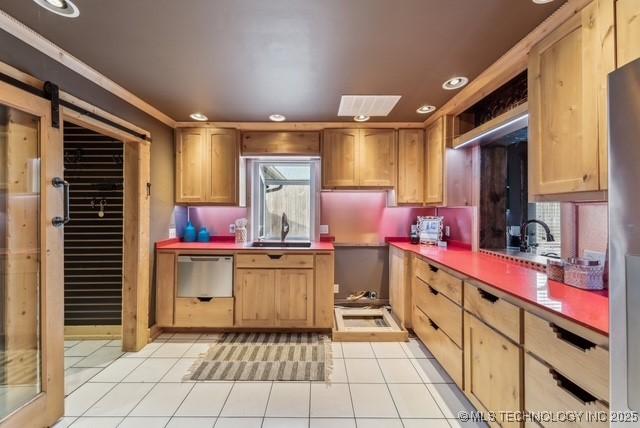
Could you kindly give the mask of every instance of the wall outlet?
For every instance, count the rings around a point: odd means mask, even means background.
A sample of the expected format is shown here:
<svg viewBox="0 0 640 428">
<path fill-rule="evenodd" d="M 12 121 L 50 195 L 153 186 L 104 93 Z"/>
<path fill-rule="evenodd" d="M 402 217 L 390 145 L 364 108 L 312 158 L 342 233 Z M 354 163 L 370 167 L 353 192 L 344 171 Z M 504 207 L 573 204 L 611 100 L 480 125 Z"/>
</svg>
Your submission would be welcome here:
<svg viewBox="0 0 640 428">
<path fill-rule="evenodd" d="M 234 234 L 235 234 L 236 229 L 236 225 L 234 223 L 230 223 L 232 224 L 229 224 L 229 233 Z"/>
<path fill-rule="evenodd" d="M 444 233 L 446 237 L 449 237 L 450 235 L 450 226 L 446 225 L 444 228 Z"/>
<path fill-rule="evenodd" d="M 174 227 L 170 227 L 169 230 L 169 238 L 171 239 L 176 238 L 176 228 Z"/>
<path fill-rule="evenodd" d="M 320 229 L 320 234 L 328 234 L 329 232 L 329 226 L 327 225 L 320 225 L 319 231 Z"/>
<path fill-rule="evenodd" d="M 339 284 L 335 283 L 337 284 L 334 284 L 334 294 L 340 293 L 339 292 Z"/>
</svg>

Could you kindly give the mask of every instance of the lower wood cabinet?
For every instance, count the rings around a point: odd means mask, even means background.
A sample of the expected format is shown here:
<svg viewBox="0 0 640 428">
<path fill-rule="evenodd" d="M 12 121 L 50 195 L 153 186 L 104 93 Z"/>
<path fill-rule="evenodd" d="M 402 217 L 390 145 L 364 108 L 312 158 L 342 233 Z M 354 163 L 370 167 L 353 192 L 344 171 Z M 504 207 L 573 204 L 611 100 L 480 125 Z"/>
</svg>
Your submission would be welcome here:
<svg viewBox="0 0 640 428">
<path fill-rule="evenodd" d="M 313 312 L 314 306 L 314 273 L 312 269 L 284 269 L 275 271 L 276 282 L 275 291 L 275 303 L 276 325 L 284 327 L 299 327 L 312 326 L 314 322 Z"/>
<path fill-rule="evenodd" d="M 276 270 L 264 269 L 236 269 L 235 290 L 236 302 L 235 321 L 237 326 L 262 326 L 275 325 L 276 315 L 275 311 L 276 275 Z"/>
<path fill-rule="evenodd" d="M 235 327 L 278 328 L 317 328 L 330 329 L 333 324 L 334 296 L 333 292 L 334 274 L 334 254 L 330 252 L 317 253 L 303 252 L 280 253 L 242 252 L 234 254 L 234 289 L 232 297 L 196 298 L 177 296 L 177 258 L 179 251 L 158 251 L 156 258 L 156 326 L 170 328 L 190 327 L 231 329 Z M 218 254 L 200 252 L 197 254 Z"/>
<path fill-rule="evenodd" d="M 463 384 L 463 350 L 455 344 L 433 320 L 418 307 L 414 306 L 412 323 L 414 332 L 425 345 L 451 377 L 456 384 L 462 388 Z"/>
<path fill-rule="evenodd" d="M 467 396 L 478 410 L 494 412 L 499 416 L 501 412 L 517 412 L 523 409 L 522 361 L 523 357 L 522 348 L 469 313 L 464 314 L 464 390 Z M 520 427 L 521 423 L 500 421 L 491 425 L 506 427 Z"/>
<path fill-rule="evenodd" d="M 596 398 L 548 365 L 528 353 L 525 357 L 525 407 L 527 411 L 535 414 L 546 412 L 557 414 L 572 412 L 583 415 L 583 420 L 574 422 L 540 422 L 545 427 L 608 427 L 608 422 L 591 421 L 587 419 L 596 415 L 608 415 L 608 407 L 606 403 Z"/>
<path fill-rule="evenodd" d="M 314 318 L 314 269 L 236 269 L 235 293 L 236 297 L 236 325 L 243 327 L 308 327 L 313 326 Z"/>
<path fill-rule="evenodd" d="M 178 326 L 185 327 L 226 327 L 233 325 L 234 301 L 233 297 L 225 297 L 206 300 L 195 298 L 176 298 L 175 303 L 174 323 Z"/>
</svg>

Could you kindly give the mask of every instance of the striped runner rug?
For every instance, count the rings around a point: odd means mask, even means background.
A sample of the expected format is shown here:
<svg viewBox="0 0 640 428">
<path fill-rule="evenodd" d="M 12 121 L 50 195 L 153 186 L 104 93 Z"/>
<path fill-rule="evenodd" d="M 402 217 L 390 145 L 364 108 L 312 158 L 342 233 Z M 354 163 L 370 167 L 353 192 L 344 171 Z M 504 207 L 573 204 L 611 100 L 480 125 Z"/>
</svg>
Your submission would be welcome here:
<svg viewBox="0 0 640 428">
<path fill-rule="evenodd" d="M 194 363 L 189 373 L 185 376 L 185 380 L 205 381 L 209 380 L 248 381 L 323 381 L 328 379 L 328 372 L 331 367 L 331 344 L 328 336 L 316 333 L 227 333 Z"/>
</svg>

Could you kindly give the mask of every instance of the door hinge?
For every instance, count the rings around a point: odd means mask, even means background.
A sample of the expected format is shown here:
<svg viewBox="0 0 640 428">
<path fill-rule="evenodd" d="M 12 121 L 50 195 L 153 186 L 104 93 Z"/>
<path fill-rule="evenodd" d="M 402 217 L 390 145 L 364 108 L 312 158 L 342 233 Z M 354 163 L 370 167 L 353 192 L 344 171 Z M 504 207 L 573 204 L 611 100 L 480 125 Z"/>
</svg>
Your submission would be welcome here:
<svg viewBox="0 0 640 428">
<path fill-rule="evenodd" d="M 51 127 L 59 129 L 60 127 L 60 108 L 59 91 L 59 87 L 55 84 L 49 81 L 44 83 L 44 88 L 43 88 L 46 98 L 50 101 L 51 105 Z"/>
</svg>

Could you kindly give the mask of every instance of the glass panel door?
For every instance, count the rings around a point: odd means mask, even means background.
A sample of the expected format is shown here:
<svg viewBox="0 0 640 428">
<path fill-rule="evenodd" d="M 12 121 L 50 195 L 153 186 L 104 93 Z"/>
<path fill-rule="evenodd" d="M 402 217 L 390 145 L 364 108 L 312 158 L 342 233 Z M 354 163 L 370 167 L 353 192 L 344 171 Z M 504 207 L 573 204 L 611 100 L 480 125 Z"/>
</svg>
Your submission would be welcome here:
<svg viewBox="0 0 640 428">
<path fill-rule="evenodd" d="M 42 391 L 42 376 L 40 328 L 40 245 L 40 118 L 13 108 L 0 105 L 0 420 L 24 405 Z"/>
</svg>

